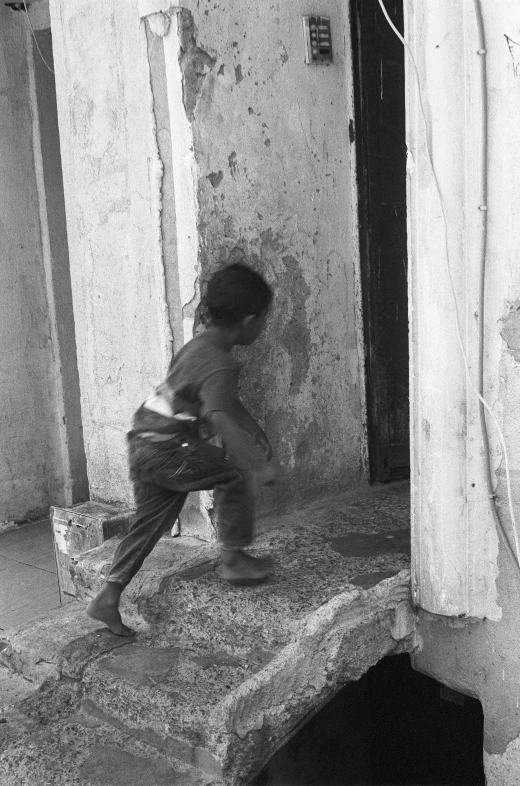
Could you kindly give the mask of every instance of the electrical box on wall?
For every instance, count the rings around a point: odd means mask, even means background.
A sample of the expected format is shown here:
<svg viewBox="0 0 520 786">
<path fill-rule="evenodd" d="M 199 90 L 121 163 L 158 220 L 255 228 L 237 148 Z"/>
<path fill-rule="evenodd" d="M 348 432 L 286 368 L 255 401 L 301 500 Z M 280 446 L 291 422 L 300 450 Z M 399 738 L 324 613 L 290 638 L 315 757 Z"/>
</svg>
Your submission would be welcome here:
<svg viewBox="0 0 520 786">
<path fill-rule="evenodd" d="M 327 64 L 332 62 L 332 52 L 331 31 L 330 18 L 322 16 L 305 16 L 303 19 L 305 50 L 305 62 L 308 64 Z"/>
</svg>

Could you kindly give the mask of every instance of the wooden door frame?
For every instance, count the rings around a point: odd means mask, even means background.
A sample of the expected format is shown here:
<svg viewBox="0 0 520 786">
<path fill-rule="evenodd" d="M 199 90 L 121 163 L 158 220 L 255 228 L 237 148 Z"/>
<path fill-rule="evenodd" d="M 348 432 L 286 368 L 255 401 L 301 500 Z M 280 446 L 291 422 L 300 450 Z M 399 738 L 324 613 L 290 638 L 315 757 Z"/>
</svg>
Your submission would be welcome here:
<svg viewBox="0 0 520 786">
<path fill-rule="evenodd" d="M 387 461 L 391 452 L 380 427 L 381 422 L 388 426 L 389 420 L 381 421 L 376 414 L 376 390 L 377 375 L 372 372 L 377 360 L 371 353 L 376 346 L 375 331 L 373 322 L 374 308 L 372 303 L 374 274 L 373 267 L 373 254 L 371 246 L 370 207 L 370 189 L 374 194 L 376 187 L 371 185 L 370 178 L 374 176 L 369 167 L 369 122 L 375 123 L 374 118 L 370 118 L 370 109 L 364 102 L 364 81 L 366 74 L 362 51 L 359 45 L 359 39 L 362 34 L 359 13 L 361 5 L 367 0 L 350 0 L 351 37 L 353 72 L 353 96 L 354 118 L 350 123 L 350 134 L 351 142 L 355 142 L 357 178 L 357 193 L 359 240 L 359 264 L 361 291 L 362 318 L 364 341 L 363 351 L 364 355 L 367 435 L 370 475 L 371 481 L 387 481 L 408 476 L 407 467 L 396 467 Z M 404 452 L 408 465 L 409 453 L 409 445 L 405 445 Z M 406 90 L 403 82 L 403 98 Z M 381 375 L 380 380 L 389 378 Z M 377 3 L 377 0 L 368 1 Z"/>
</svg>

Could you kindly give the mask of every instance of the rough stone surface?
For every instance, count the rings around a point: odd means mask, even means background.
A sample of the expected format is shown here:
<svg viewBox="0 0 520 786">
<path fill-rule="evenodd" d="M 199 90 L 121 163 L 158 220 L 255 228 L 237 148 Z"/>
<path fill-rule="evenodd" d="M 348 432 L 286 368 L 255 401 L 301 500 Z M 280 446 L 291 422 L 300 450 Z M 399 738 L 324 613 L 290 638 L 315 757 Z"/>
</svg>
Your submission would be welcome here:
<svg viewBox="0 0 520 786">
<path fill-rule="evenodd" d="M 34 685 L 28 680 L 19 675 L 12 672 L 5 667 L 0 666 L 0 718 L 2 712 L 8 707 L 26 698 L 34 691 Z"/>
<path fill-rule="evenodd" d="M 93 658 L 116 647 L 121 646 L 124 641 L 87 616 L 81 604 L 68 604 L 51 612 L 48 617 L 9 633 L 8 645 L 0 652 L 0 662 L 23 675 L 30 680 L 41 683 L 48 679 L 58 679 L 60 675 L 72 678 L 79 678 L 86 664 Z"/>
<path fill-rule="evenodd" d="M 50 784 L 82 784 L 86 773 L 94 784 L 99 773 L 120 761 L 121 772 L 144 772 L 143 758 L 161 759 L 148 767 L 160 784 L 180 766 L 206 772 L 206 778 L 231 784 L 247 784 L 307 716 L 328 701 L 342 683 L 358 678 L 383 656 L 414 649 L 414 622 L 409 603 L 409 559 L 403 534 L 408 517 L 408 489 L 403 485 L 392 489 L 368 490 L 360 495 L 334 497 L 290 515 L 261 521 L 254 552 L 276 554 L 271 580 L 257 587 L 239 588 L 228 585 L 220 577 L 215 546 L 169 538 L 162 541 L 143 567 L 138 594 L 129 597 L 125 610 L 142 621 L 137 639 L 128 641 L 102 630 L 85 616 L 81 604 L 13 634 L 1 656 L 10 667 L 40 678 L 44 662 L 51 672 L 38 690 L 21 705 L 27 717 L 39 724 L 39 730 L 25 750 L 15 739 L 5 746 L 2 766 L 11 779 L 16 768 L 24 775 L 23 786 L 52 766 L 46 775 Z M 105 570 L 108 543 L 84 556 L 78 581 L 91 580 L 91 587 L 82 585 L 86 596 L 97 583 L 95 569 Z M 98 737 L 106 726 L 118 730 L 115 739 L 137 741 L 148 753 Z M 73 727 L 78 738 L 62 763 L 55 764 Z M 74 712 L 91 719 L 75 726 Z M 351 584 L 365 578 L 369 589 Z M 390 578 L 377 582 L 377 574 L 391 574 Z M 345 543 L 352 543 L 352 553 L 346 553 Z M 64 773 L 69 762 L 69 781 Z"/>
<path fill-rule="evenodd" d="M 218 786 L 218 781 L 146 744 L 87 714 L 80 712 L 60 725 L 52 725 L 35 732 L 30 736 L 13 743 L 0 758 L 0 780 L 3 786 L 174 786 Z"/>
</svg>

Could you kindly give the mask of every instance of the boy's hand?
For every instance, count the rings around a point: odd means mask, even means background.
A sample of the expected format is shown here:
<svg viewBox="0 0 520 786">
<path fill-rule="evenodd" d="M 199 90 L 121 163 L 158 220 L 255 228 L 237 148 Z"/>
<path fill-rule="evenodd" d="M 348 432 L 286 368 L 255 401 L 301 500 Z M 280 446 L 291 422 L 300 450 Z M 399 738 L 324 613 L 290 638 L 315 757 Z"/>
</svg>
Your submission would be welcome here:
<svg viewBox="0 0 520 786">
<path fill-rule="evenodd" d="M 281 482 L 283 475 L 283 471 L 280 465 L 273 460 L 271 460 L 263 464 L 261 468 L 255 472 L 255 481 L 258 486 L 264 485 L 271 486 Z"/>
<path fill-rule="evenodd" d="M 266 461 L 270 463 L 272 456 L 272 450 L 266 435 L 260 428 L 254 433 L 255 444 L 261 451 Z"/>
</svg>

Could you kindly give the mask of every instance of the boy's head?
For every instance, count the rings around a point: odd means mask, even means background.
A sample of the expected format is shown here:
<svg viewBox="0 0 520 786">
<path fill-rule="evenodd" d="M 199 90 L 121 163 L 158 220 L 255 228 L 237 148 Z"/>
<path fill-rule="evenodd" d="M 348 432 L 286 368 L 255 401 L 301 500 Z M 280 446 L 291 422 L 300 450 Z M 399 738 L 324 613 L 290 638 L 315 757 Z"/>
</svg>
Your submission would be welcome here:
<svg viewBox="0 0 520 786">
<path fill-rule="evenodd" d="M 213 325 L 229 328 L 254 323 L 259 324 L 265 322 L 265 316 L 272 300 L 273 294 L 271 288 L 262 276 L 243 263 L 233 263 L 215 272 L 208 283 L 204 299 L 204 307 Z M 243 343 L 251 343 L 249 340 Z"/>
</svg>

